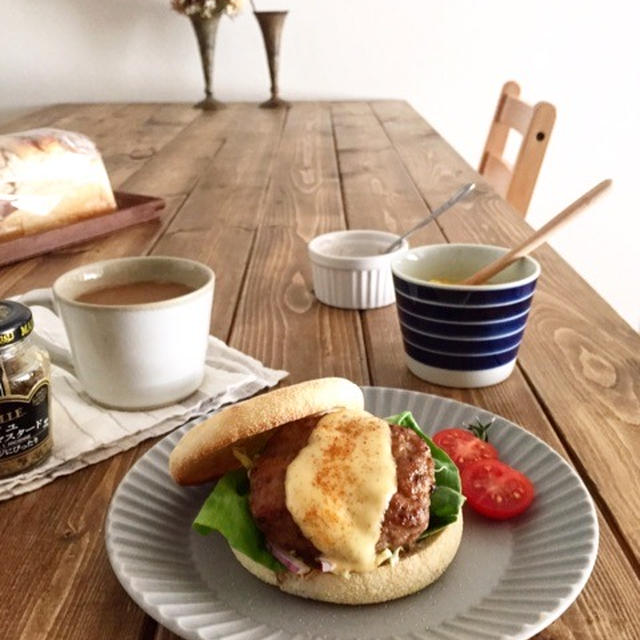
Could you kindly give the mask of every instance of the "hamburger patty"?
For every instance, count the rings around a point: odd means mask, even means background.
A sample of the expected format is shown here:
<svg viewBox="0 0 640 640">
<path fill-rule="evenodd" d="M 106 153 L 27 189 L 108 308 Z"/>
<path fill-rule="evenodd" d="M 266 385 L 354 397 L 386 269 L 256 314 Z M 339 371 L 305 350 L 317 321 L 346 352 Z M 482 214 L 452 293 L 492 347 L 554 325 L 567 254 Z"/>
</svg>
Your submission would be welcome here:
<svg viewBox="0 0 640 640">
<path fill-rule="evenodd" d="M 250 472 L 250 509 L 257 525 L 268 541 L 289 552 L 294 552 L 308 563 L 314 563 L 320 553 L 310 541 L 306 539 L 286 507 L 285 480 L 287 468 L 307 442 L 320 417 L 316 415 L 281 426 L 270 439 Z M 376 546 L 377 550 L 410 546 L 428 526 L 429 516 L 430 494 L 434 483 L 434 466 L 428 446 L 419 436 L 409 429 L 390 424 L 392 453 L 396 463 L 397 491 L 392 497 L 383 520 L 380 537 Z"/>
<path fill-rule="evenodd" d="M 287 468 L 307 442 L 319 419 L 318 415 L 286 424 L 280 427 L 270 439 L 250 472 L 250 509 L 257 526 L 265 535 L 267 541 L 289 552 L 293 551 L 308 562 L 314 561 L 320 553 L 304 535 L 293 519 L 286 506 L 285 479 Z"/>
<path fill-rule="evenodd" d="M 394 549 L 400 546 L 407 546 L 414 542 L 419 535 L 427 529 L 429 521 L 430 495 L 435 483 L 435 472 L 430 450 L 426 442 L 411 429 L 390 424 L 391 431 L 392 453 L 396 463 L 396 472 L 397 490 L 391 499 L 382 524 L 380 537 L 376 546 L 378 551 L 388 548 Z"/>
</svg>

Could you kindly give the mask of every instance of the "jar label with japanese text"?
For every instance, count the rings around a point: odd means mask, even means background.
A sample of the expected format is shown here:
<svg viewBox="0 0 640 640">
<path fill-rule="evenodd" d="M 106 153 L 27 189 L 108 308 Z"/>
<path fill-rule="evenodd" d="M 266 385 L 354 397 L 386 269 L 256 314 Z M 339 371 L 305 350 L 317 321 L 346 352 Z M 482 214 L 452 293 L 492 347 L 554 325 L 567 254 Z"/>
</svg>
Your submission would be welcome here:
<svg viewBox="0 0 640 640">
<path fill-rule="evenodd" d="M 49 435 L 49 382 L 45 378 L 33 388 L 28 396 L 9 395 L 0 397 L 0 462 L 20 456 L 32 451 L 46 441 Z"/>
</svg>

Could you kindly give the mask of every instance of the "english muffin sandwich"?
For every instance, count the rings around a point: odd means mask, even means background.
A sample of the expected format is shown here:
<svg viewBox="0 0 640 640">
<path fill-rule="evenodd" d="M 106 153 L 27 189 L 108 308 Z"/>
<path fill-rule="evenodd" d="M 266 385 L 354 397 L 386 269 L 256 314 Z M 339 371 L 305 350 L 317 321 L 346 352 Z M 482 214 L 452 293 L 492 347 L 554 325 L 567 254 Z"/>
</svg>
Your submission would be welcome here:
<svg viewBox="0 0 640 640">
<path fill-rule="evenodd" d="M 293 595 L 342 604 L 363 604 L 391 600 L 418 591 L 437 579 L 454 559 L 462 534 L 460 479 L 455 465 L 421 430 L 408 411 L 382 420 L 365 411 L 362 392 L 355 384 L 340 378 L 323 378 L 279 389 L 224 409 L 185 434 L 170 456 L 170 473 L 178 484 L 189 485 L 218 480 L 193 525 L 201 534 L 216 530 L 226 537 L 237 560 L 256 577 Z"/>
</svg>

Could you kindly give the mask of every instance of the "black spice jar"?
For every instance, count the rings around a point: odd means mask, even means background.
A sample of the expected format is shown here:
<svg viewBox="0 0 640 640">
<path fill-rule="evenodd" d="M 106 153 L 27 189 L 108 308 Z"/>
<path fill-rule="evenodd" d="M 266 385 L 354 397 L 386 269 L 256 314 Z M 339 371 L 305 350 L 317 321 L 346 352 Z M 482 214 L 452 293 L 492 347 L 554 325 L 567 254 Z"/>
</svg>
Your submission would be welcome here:
<svg viewBox="0 0 640 640">
<path fill-rule="evenodd" d="M 33 318 L 29 308 L 15 301 L 0 301 L 0 477 L 16 474 L 35 466 L 45 460 L 52 451 L 51 425 L 49 420 L 50 404 L 50 360 L 47 352 L 32 342 Z"/>
</svg>

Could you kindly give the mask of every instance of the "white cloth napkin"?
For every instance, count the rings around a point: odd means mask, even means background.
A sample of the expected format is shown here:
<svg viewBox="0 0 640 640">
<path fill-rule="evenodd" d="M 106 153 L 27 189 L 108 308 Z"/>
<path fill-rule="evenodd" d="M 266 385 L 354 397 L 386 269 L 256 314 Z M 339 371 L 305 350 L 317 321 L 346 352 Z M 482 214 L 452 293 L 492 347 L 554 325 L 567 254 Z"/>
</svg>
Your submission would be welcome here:
<svg viewBox="0 0 640 640">
<path fill-rule="evenodd" d="M 271 387 L 287 376 L 287 372 L 268 368 L 253 358 L 229 346 L 210 335 L 206 362 L 205 377 L 199 389 L 188 398 L 177 404 L 150 411 L 122 411 L 106 409 L 95 404 L 82 390 L 77 380 L 64 370 L 53 365 L 51 378 L 52 404 L 51 428 L 54 446 L 51 456 L 42 464 L 21 474 L 0 480 L 0 501 L 31 491 L 51 482 L 57 477 L 69 474 L 131 448 L 146 439 L 167 433 L 195 417 L 204 415 L 224 405 L 249 397 L 265 387 Z M 46 309 L 33 307 L 36 331 L 61 346 L 68 346 L 62 323 L 56 316 Z"/>
</svg>

